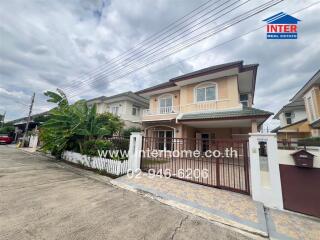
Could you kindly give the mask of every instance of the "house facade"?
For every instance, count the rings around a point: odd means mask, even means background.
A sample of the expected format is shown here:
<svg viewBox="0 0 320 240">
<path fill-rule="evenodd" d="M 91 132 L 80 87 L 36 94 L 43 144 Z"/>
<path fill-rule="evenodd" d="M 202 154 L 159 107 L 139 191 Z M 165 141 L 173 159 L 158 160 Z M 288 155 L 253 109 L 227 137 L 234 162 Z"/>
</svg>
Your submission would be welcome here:
<svg viewBox="0 0 320 240">
<path fill-rule="evenodd" d="M 123 93 L 107 97 L 103 96 L 89 100 L 87 102 L 88 106 L 93 106 L 91 105 L 96 104 L 97 108 L 97 113 L 101 113 L 110 112 L 120 117 L 123 121 L 125 125 L 125 128 L 136 127 L 142 127 L 141 123 L 143 110 L 148 108 L 148 104 L 149 104 L 148 100 L 132 92 Z"/>
<path fill-rule="evenodd" d="M 274 119 L 280 119 L 280 126 L 272 131 L 278 134 L 277 135 L 279 140 L 294 141 L 298 139 L 309 137 L 320 137 L 320 69 L 301 89 L 300 89 L 290 101 L 290 103 L 281 108 L 281 110 L 275 115 Z"/>
<path fill-rule="evenodd" d="M 255 86 L 258 64 L 244 65 L 242 61 L 238 61 L 210 67 L 171 79 L 167 82 L 162 84 L 139 91 L 138 94 L 149 99 L 149 108 L 143 112 L 142 123 L 145 132 L 145 136 L 149 137 L 170 138 L 224 139 L 247 139 L 250 132 L 258 132 L 262 124 L 272 113 L 258 109 L 253 108 Z"/>
<path fill-rule="evenodd" d="M 306 112 L 305 105 L 303 100 L 297 100 L 287 104 L 281 108 L 279 112 L 275 115 L 273 119 L 280 120 L 280 126 L 271 132 L 277 133 L 277 137 L 279 141 L 292 141 L 294 142 L 300 139 L 312 136 L 311 135 L 311 128 L 309 125 Z"/>
<path fill-rule="evenodd" d="M 311 129 L 311 136 L 314 137 L 320 137 L 320 70 L 318 70 L 311 78 L 294 96 L 290 101 L 294 101 L 303 100 L 305 106 L 308 123 Z"/>
</svg>

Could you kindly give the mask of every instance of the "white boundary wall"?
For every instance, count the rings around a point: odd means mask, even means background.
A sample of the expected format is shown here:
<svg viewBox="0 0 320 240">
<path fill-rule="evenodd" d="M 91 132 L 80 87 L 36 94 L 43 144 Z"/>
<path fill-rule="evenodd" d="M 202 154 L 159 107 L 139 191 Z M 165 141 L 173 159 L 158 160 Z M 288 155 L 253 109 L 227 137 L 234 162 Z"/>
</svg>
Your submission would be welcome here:
<svg viewBox="0 0 320 240">
<path fill-rule="evenodd" d="M 121 161 L 119 160 L 115 160 L 97 157 L 92 157 L 84 155 L 82 155 L 79 153 L 74 152 L 70 151 L 64 151 L 62 155 L 62 158 L 67 161 L 77 164 L 81 165 L 94 169 L 103 170 L 107 172 L 108 173 L 119 176 L 120 175 L 126 174 L 128 170 L 128 160 Z"/>
<path fill-rule="evenodd" d="M 141 155 L 143 134 L 139 132 L 132 132 L 130 137 L 129 152 L 128 166 L 129 168 L 128 170 L 134 172 L 132 173 L 136 173 L 140 171 L 140 167 Z"/>
<path fill-rule="evenodd" d="M 295 165 L 294 161 L 291 155 L 293 153 L 299 150 L 286 150 L 280 149 L 279 148 L 278 153 L 279 164 L 288 165 Z M 313 167 L 316 168 L 320 168 L 320 147 L 307 147 L 306 151 L 307 150 L 310 153 L 315 155 L 314 160 Z"/>
<path fill-rule="evenodd" d="M 276 134 L 251 133 L 249 138 L 250 160 L 250 166 L 252 193 L 252 199 L 261 202 L 266 206 L 279 209 L 283 209 L 283 204 L 281 184 L 279 166 L 279 156 L 277 144 L 277 139 Z M 259 149 L 260 147 L 259 142 L 266 142 L 267 152 L 267 157 L 263 157 L 259 156 Z M 262 167 L 263 165 L 267 165 L 267 170 Z"/>
<path fill-rule="evenodd" d="M 38 135 L 31 135 L 29 139 L 29 147 L 32 148 L 37 148 L 38 144 Z"/>
</svg>

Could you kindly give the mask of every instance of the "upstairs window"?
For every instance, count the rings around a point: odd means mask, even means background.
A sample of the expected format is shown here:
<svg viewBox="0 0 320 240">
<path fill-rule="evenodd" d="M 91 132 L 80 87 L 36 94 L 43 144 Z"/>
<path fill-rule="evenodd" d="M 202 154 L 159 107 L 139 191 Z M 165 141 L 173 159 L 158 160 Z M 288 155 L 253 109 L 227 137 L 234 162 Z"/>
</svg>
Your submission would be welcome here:
<svg viewBox="0 0 320 240">
<path fill-rule="evenodd" d="M 240 102 L 243 106 L 248 107 L 249 105 L 249 100 L 248 102 L 249 97 L 248 99 L 248 94 L 240 94 Z"/>
<path fill-rule="evenodd" d="M 216 100 L 216 85 L 211 83 L 211 84 L 202 85 L 196 88 L 195 95 L 196 93 L 196 100 L 197 102 L 212 101 Z"/>
<path fill-rule="evenodd" d="M 115 115 L 119 115 L 119 107 L 117 106 L 112 106 L 111 109 L 111 113 Z"/>
<path fill-rule="evenodd" d="M 164 114 L 173 112 L 172 111 L 173 101 L 172 95 L 165 95 L 167 96 L 160 97 L 159 100 L 159 110 L 160 114 Z"/>
<path fill-rule="evenodd" d="M 292 112 L 286 112 L 285 115 L 286 123 L 288 124 L 292 124 L 292 120 L 293 116 Z"/>
<path fill-rule="evenodd" d="M 133 107 L 132 110 L 132 115 L 136 116 L 139 115 L 139 108 L 137 107 Z"/>
</svg>

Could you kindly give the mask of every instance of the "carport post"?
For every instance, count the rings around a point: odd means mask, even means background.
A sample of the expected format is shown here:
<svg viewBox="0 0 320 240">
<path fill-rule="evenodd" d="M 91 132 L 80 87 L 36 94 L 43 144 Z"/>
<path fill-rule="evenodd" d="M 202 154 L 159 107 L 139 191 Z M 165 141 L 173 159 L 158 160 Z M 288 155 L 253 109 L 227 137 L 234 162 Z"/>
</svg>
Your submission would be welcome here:
<svg viewBox="0 0 320 240">
<path fill-rule="evenodd" d="M 140 171 L 141 152 L 142 148 L 142 144 L 143 134 L 140 132 L 132 132 L 130 138 L 129 150 L 128 165 L 128 170 L 133 172 L 136 173 Z"/>
<path fill-rule="evenodd" d="M 277 143 L 277 139 L 276 134 L 268 133 L 269 134 L 261 133 L 250 133 L 249 141 L 250 157 L 250 166 L 252 193 L 252 199 L 261 202 L 266 206 L 279 209 L 283 209 L 283 202 L 279 166 L 279 158 Z M 265 152 L 261 148 L 264 146 Z"/>
</svg>

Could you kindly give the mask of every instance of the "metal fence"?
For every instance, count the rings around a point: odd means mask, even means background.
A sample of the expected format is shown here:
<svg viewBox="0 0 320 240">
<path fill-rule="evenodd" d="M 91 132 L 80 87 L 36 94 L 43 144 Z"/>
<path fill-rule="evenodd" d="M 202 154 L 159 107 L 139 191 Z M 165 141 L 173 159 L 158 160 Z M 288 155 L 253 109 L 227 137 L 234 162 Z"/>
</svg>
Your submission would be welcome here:
<svg viewBox="0 0 320 240">
<path fill-rule="evenodd" d="M 250 194 L 249 179 L 249 171 L 248 144 L 247 140 L 217 139 L 181 138 L 165 138 L 143 137 L 143 152 L 141 158 L 141 169 L 152 174 L 159 174 L 200 184 L 229 190 L 246 194 Z"/>
</svg>

